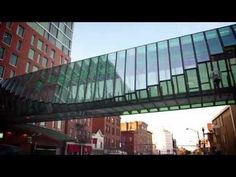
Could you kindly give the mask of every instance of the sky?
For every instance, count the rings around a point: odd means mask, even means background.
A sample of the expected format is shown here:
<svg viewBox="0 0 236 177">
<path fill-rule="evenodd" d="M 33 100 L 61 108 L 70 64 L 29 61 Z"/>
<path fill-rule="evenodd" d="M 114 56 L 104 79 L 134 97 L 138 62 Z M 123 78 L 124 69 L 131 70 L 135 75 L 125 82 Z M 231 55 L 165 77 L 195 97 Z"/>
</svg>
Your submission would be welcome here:
<svg viewBox="0 0 236 177">
<path fill-rule="evenodd" d="M 133 23 L 135 22 L 129 23 L 128 22 L 122 23 L 97 23 L 80 23 L 76 22 L 74 26 L 71 57 L 72 57 L 72 61 L 75 61 L 100 55 L 124 49 L 159 41 L 180 36 L 229 25 L 236 23 L 234 22 L 204 23 L 160 23 Z M 197 142 L 197 133 L 190 130 L 186 130 L 186 128 L 190 128 L 199 131 L 200 137 L 202 139 L 202 127 L 207 128 L 206 126 L 225 106 L 218 106 L 220 107 L 203 108 L 174 111 L 154 113 L 141 114 L 129 116 L 122 116 L 121 122 L 135 121 L 135 120 L 147 122 L 149 131 L 153 132 L 153 143 L 158 144 L 158 131 L 163 128 L 169 130 L 173 135 L 177 142 L 177 146 L 184 145 L 195 145 Z"/>
</svg>

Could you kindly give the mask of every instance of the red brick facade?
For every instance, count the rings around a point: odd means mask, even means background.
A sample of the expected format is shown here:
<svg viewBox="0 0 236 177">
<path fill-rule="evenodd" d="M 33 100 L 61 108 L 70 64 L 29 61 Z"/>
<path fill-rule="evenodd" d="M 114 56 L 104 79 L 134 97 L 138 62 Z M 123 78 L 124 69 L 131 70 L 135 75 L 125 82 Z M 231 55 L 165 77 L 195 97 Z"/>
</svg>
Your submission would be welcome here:
<svg viewBox="0 0 236 177">
<path fill-rule="evenodd" d="M 120 140 L 121 136 L 120 131 L 120 119 L 122 119 L 118 116 L 111 116 L 111 117 L 93 118 L 92 132 L 95 133 L 100 129 L 102 133 L 104 136 L 104 152 L 107 153 L 118 150 L 120 150 Z"/>
<path fill-rule="evenodd" d="M 152 154 L 153 145 L 152 142 L 152 133 L 148 131 L 147 130 L 147 124 L 143 122 L 139 121 L 135 121 L 135 122 L 122 123 L 121 126 L 121 139 L 122 151 L 124 151 L 131 155 L 140 154 Z"/>
</svg>

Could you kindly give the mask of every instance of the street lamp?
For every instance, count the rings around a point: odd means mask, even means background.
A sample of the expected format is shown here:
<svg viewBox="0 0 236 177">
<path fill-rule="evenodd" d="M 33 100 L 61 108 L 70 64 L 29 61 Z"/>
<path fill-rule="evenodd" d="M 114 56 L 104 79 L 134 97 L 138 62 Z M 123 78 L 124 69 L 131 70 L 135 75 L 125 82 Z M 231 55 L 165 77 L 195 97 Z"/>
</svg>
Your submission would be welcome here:
<svg viewBox="0 0 236 177">
<path fill-rule="evenodd" d="M 186 128 L 186 130 L 191 130 L 197 133 L 198 139 L 198 146 L 200 149 L 200 142 L 199 131 L 195 130 L 196 129 Z"/>
</svg>

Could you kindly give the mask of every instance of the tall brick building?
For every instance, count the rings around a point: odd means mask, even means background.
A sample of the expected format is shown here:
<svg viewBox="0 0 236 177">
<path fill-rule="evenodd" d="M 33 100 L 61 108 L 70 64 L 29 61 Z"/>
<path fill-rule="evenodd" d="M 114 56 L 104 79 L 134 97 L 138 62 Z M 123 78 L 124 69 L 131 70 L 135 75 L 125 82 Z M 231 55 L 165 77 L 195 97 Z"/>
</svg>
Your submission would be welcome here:
<svg viewBox="0 0 236 177">
<path fill-rule="evenodd" d="M 122 151 L 124 151 L 128 153 L 129 155 L 148 154 L 152 154 L 153 145 L 152 142 L 152 134 L 151 132 L 147 130 L 147 124 L 141 121 L 136 121 L 134 122 L 129 122 L 121 123 L 121 137 Z"/>
<path fill-rule="evenodd" d="M 107 154 L 115 152 L 120 150 L 120 141 L 121 137 L 120 130 L 120 116 L 112 116 L 110 117 L 94 118 L 92 122 L 92 132 L 95 133 L 100 129 L 101 131 L 104 136 L 104 153 Z"/>
<path fill-rule="evenodd" d="M 73 22 L 0 22 L 0 79 L 10 78 L 15 76 L 37 71 L 41 69 L 47 68 L 71 62 L 71 56 L 70 58 L 72 44 L 73 28 Z M 92 131 L 92 123 L 90 119 L 83 119 L 81 120 L 75 120 L 57 121 L 36 123 L 36 125 L 56 131 L 68 135 L 73 139 L 83 143 L 90 142 Z"/>
</svg>

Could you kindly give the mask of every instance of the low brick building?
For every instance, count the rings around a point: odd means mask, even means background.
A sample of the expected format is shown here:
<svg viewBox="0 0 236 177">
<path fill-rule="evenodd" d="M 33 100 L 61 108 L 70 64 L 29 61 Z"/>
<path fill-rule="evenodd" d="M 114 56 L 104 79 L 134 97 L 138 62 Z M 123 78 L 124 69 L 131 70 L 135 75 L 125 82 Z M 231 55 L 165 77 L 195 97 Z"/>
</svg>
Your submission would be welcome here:
<svg viewBox="0 0 236 177">
<path fill-rule="evenodd" d="M 124 151 L 128 153 L 130 155 L 148 154 L 152 154 L 153 147 L 152 140 L 152 134 L 151 132 L 147 130 L 147 124 L 141 121 L 134 121 L 136 122 L 131 122 L 121 123 L 121 139 L 122 151 Z"/>
</svg>

